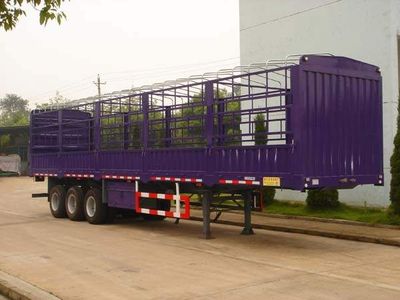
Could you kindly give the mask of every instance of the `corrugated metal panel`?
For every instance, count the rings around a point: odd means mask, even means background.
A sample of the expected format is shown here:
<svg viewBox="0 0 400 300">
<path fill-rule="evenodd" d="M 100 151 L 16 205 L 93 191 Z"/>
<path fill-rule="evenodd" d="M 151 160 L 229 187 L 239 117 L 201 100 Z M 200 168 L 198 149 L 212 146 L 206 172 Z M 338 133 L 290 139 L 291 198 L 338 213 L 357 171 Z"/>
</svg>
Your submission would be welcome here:
<svg viewBox="0 0 400 300">
<path fill-rule="evenodd" d="M 309 58 L 311 59 L 300 66 L 300 76 L 304 76 L 304 82 L 302 86 L 304 98 L 295 99 L 304 103 L 302 107 L 304 111 L 303 127 L 305 132 L 303 136 L 304 140 L 305 165 L 304 176 L 309 177 L 326 177 L 350 179 L 357 183 L 357 176 L 374 175 L 382 174 L 382 101 L 380 97 L 381 78 L 376 67 L 371 66 L 347 59 L 332 58 L 332 62 L 328 63 L 328 67 L 321 66 L 321 60 Z"/>
</svg>

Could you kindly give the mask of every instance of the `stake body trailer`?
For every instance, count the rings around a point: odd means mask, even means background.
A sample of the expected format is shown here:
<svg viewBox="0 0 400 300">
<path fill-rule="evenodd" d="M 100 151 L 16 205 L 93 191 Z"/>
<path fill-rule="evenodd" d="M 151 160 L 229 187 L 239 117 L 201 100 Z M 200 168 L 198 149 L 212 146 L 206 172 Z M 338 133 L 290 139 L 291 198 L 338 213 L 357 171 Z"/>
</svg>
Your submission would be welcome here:
<svg viewBox="0 0 400 300">
<path fill-rule="evenodd" d="M 254 192 L 265 186 L 302 191 L 327 188 L 346 189 L 365 184 L 383 185 L 382 80 L 378 67 L 348 58 L 329 55 L 288 56 L 285 60 L 272 60 L 262 64 L 255 64 L 153 85 L 127 91 L 120 95 L 110 94 L 97 101 L 72 102 L 69 106 L 32 111 L 30 129 L 30 173 L 39 182 L 48 176 L 48 197 L 52 214 L 56 217 L 68 217 L 73 220 L 87 219 L 91 223 L 104 223 L 116 209 L 131 210 L 148 218 L 190 218 L 190 195 L 196 194 L 203 209 L 203 231 L 206 238 L 210 236 L 210 208 L 217 193 L 243 195 L 245 216 L 243 233 L 252 233 L 250 218 Z"/>
</svg>

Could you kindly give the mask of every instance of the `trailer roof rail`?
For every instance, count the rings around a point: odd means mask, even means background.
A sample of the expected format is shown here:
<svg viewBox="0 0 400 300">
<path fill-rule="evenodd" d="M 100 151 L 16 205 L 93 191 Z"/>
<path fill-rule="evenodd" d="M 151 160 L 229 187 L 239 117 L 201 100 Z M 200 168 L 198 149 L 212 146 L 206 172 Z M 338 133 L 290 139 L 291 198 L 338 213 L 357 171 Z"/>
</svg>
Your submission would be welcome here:
<svg viewBox="0 0 400 300">
<path fill-rule="evenodd" d="M 283 59 L 272 59 L 265 61 L 267 62 L 254 63 L 247 65 L 241 65 L 230 68 L 221 69 L 215 72 L 207 72 L 201 75 L 194 75 L 183 78 L 178 78 L 174 80 L 169 80 L 152 84 L 144 85 L 139 87 L 106 93 L 99 98 L 98 96 L 93 96 L 77 99 L 64 104 L 54 105 L 48 108 L 50 110 L 70 107 L 82 104 L 122 97 L 134 96 L 142 93 L 174 87 L 185 86 L 194 83 L 203 83 L 203 82 L 215 79 L 220 79 L 226 76 L 244 75 L 250 73 L 256 69 L 263 70 L 269 70 L 298 64 L 301 57 L 305 55 L 319 55 L 334 56 L 330 53 L 310 53 L 304 54 L 289 54 Z M 279 80 L 276 80 L 272 78 L 267 79 L 280 84 Z M 280 76 L 286 76 L 278 72 L 271 72 Z"/>
</svg>

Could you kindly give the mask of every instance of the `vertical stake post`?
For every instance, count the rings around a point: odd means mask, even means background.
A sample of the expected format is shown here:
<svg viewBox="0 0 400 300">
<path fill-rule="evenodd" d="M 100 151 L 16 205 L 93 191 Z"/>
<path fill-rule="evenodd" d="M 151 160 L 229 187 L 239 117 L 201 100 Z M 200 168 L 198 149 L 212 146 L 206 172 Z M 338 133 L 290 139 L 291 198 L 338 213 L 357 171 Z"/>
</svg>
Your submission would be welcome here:
<svg viewBox="0 0 400 300">
<path fill-rule="evenodd" d="M 217 103 L 218 103 L 217 107 L 218 117 L 217 116 L 218 124 L 218 146 L 223 146 L 225 141 L 225 127 L 223 123 L 224 116 L 223 114 L 225 111 L 225 106 L 224 99 L 221 99 L 217 98 Z M 219 97 L 219 95 L 216 96 Z"/>
<path fill-rule="evenodd" d="M 59 155 L 62 151 L 63 147 L 63 143 L 62 139 L 63 135 L 62 130 L 63 132 L 62 124 L 63 120 L 62 112 L 63 112 L 61 108 L 58 112 L 58 141 Z"/>
<path fill-rule="evenodd" d="M 170 106 L 166 106 L 165 109 L 165 147 L 169 147 L 171 144 L 171 136 L 172 138 L 171 131 L 171 108 Z"/>
<path fill-rule="evenodd" d="M 101 103 L 99 102 L 95 102 L 94 113 L 94 138 L 93 136 L 94 148 L 97 151 L 101 150 L 100 149 L 100 127 L 101 107 Z"/>
<path fill-rule="evenodd" d="M 142 107 L 143 117 L 142 136 L 142 144 L 144 149 L 147 149 L 148 147 L 149 131 L 149 94 L 146 93 L 142 95 Z"/>
<path fill-rule="evenodd" d="M 96 172 L 98 171 L 99 167 L 99 152 L 101 149 L 101 102 L 99 101 L 94 103 L 94 114 L 93 118 L 94 118 L 93 126 L 94 124 L 93 133 L 93 140 L 95 163 L 95 168 Z"/>
<path fill-rule="evenodd" d="M 123 147 L 126 151 L 129 147 L 129 115 L 128 113 L 124 113 L 123 116 Z"/>
<path fill-rule="evenodd" d="M 214 109 L 213 105 L 214 101 L 213 83 L 209 81 L 205 83 L 205 93 L 204 97 L 207 110 L 206 119 L 206 135 L 205 133 L 207 143 L 207 147 L 211 147 L 213 142 L 213 138 L 214 116 Z"/>
<path fill-rule="evenodd" d="M 180 215 L 180 209 L 181 209 L 179 197 L 180 195 L 179 183 L 177 182 L 175 183 L 176 189 L 176 194 L 177 198 L 175 202 L 176 207 L 176 211 L 177 215 L 181 216 Z"/>
</svg>

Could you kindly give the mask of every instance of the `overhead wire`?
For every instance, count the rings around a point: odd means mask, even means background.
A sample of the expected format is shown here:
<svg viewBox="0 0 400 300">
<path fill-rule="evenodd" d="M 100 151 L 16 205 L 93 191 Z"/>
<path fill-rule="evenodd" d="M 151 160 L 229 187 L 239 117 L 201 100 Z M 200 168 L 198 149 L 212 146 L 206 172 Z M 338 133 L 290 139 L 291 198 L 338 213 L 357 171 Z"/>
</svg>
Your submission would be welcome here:
<svg viewBox="0 0 400 300">
<path fill-rule="evenodd" d="M 210 67 L 205 66 L 199 69 L 198 67 L 187 68 L 179 70 L 172 70 L 161 72 L 153 72 L 145 74 L 139 74 L 127 76 L 120 77 L 115 79 L 111 79 L 107 77 L 102 77 L 110 84 L 118 82 L 130 81 L 132 84 L 134 80 L 137 85 L 141 85 L 149 82 L 151 78 L 152 84 L 156 81 L 162 81 L 166 79 L 167 73 L 169 77 L 172 74 L 176 74 L 175 77 L 183 77 L 188 75 L 187 72 L 191 71 L 196 70 L 200 73 L 202 73 L 205 71 L 209 71 Z M 71 90 L 67 92 L 67 95 L 91 88 L 91 85 L 86 87 L 78 89 L 73 91 Z M 226 64 L 218 64 L 217 68 L 231 67 L 235 65 L 235 63 L 228 63 L 230 64 L 224 63 Z"/>
<path fill-rule="evenodd" d="M 189 66 L 208 65 L 216 64 L 217 63 L 237 59 L 240 57 L 233 57 L 231 58 L 217 60 L 206 62 L 193 63 L 189 64 L 169 66 L 162 66 L 145 69 L 131 70 L 127 70 L 115 72 L 110 72 L 102 73 L 102 75 L 114 74 L 131 73 L 141 73 L 148 73 L 147 76 L 150 77 L 155 73 L 160 74 L 164 74 L 170 72 L 169 69 L 174 69 L 174 70 L 182 68 Z M 88 82 L 83 82 L 81 81 L 89 79 L 96 75 L 89 75 L 75 82 L 72 82 L 51 90 L 37 94 L 31 98 L 36 98 L 40 96 L 49 95 L 57 91 L 65 93 L 69 93 L 73 90 L 79 89 L 80 90 L 88 89 L 92 84 Z M 112 77 L 106 80 L 114 80 Z M 82 88 L 83 86 L 87 86 L 87 88 Z M 156 72 L 150 72 L 152 71 L 158 71 Z M 129 78 L 126 75 L 125 78 Z M 132 78 L 132 76 L 129 77 Z"/>
<path fill-rule="evenodd" d="M 326 3 L 313 7 L 299 11 L 286 15 L 269 20 L 255 24 L 251 25 L 247 27 L 241 28 L 240 31 L 243 31 L 255 28 L 261 26 L 279 21 L 285 19 L 298 15 L 314 10 L 334 4 L 339 3 L 337 2 L 341 2 L 344 0 L 337 0 L 333 1 Z"/>
</svg>

